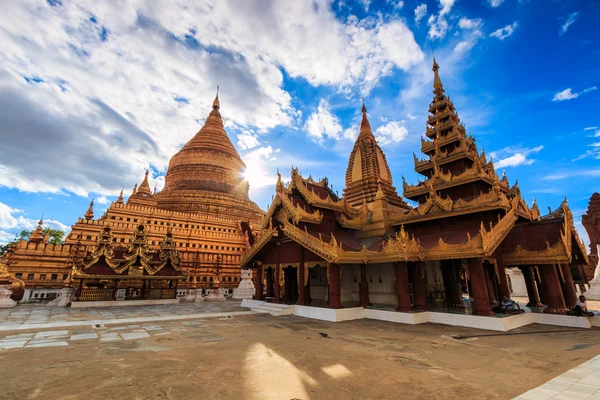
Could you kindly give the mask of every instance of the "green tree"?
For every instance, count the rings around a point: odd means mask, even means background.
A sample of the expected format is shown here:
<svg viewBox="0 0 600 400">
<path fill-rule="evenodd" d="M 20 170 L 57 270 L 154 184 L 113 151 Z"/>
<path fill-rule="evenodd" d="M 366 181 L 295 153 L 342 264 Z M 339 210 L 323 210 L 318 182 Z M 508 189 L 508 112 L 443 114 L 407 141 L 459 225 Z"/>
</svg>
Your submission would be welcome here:
<svg viewBox="0 0 600 400">
<path fill-rule="evenodd" d="M 13 243 L 11 242 L 4 244 L 0 244 L 0 258 L 4 256 L 8 250 L 9 246 Z"/>
<path fill-rule="evenodd" d="M 16 240 L 21 240 L 19 239 L 28 240 L 33 231 L 29 230 L 21 230 L 17 236 L 18 236 Z"/>
<path fill-rule="evenodd" d="M 63 244 L 64 242 L 64 232 L 61 230 L 56 230 L 48 228 L 43 229 L 43 234 L 44 238 L 49 237 L 49 238 L 48 242 L 52 244 Z"/>
</svg>

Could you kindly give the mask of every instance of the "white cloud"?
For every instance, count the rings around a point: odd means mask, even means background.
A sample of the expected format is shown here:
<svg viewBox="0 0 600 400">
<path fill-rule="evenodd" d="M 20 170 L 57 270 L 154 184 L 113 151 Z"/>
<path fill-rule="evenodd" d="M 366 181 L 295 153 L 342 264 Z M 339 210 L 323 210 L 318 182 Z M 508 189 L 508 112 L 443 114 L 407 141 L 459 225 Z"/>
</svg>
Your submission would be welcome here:
<svg viewBox="0 0 600 400">
<path fill-rule="evenodd" d="M 410 113 L 408 113 L 407 116 L 410 120 L 416 120 L 414 119 L 418 118 Z"/>
<path fill-rule="evenodd" d="M 400 0 L 392 0 L 393 3 L 395 3 L 394 6 L 394 8 L 398 10 L 403 8 L 404 6 L 404 1 Z"/>
<path fill-rule="evenodd" d="M 381 17 L 337 19 L 329 0 L 317 0 L 309 2 L 209 1 L 98 2 L 90 0 L 67 2 L 52 8 L 47 2 L 24 0 L 4 3 L 0 17 L 0 121 L 4 134 L 0 154 L 0 185 L 29 192 L 72 192 L 85 197 L 91 192 L 107 196 L 118 194 L 122 186 L 132 187 L 149 165 L 164 174 L 169 159 L 199 128 L 210 109 L 216 85 L 220 84 L 221 111 L 228 128 L 265 132 L 277 126 L 298 126 L 300 112 L 293 107 L 291 95 L 284 89 L 284 75 L 304 79 L 312 86 L 329 85 L 335 90 L 367 93 L 396 68 L 408 71 L 425 56 L 401 17 L 392 20 Z"/>
<path fill-rule="evenodd" d="M 424 3 L 417 6 L 414 11 L 415 15 L 415 21 L 417 25 L 418 25 L 420 21 L 427 13 L 427 4 Z"/>
<path fill-rule="evenodd" d="M 242 133 L 238 134 L 237 135 L 238 140 L 237 144 L 242 150 L 246 150 L 254 148 L 260 144 L 260 143 L 255 135 L 248 131 L 243 131 Z"/>
<path fill-rule="evenodd" d="M 509 25 L 506 26 L 495 31 L 490 34 L 490 36 L 495 37 L 501 40 L 503 40 L 508 37 L 512 35 L 518 26 L 518 22 L 516 20 L 513 24 Z"/>
<path fill-rule="evenodd" d="M 23 210 L 13 208 L 4 203 L 0 202 L 0 243 L 5 243 L 12 240 L 20 230 L 34 230 L 38 225 L 38 219 L 27 218 L 24 214 Z M 67 225 L 55 220 L 47 218 L 43 220 L 43 228 L 49 227 L 52 229 L 58 229 L 66 232 L 70 229 Z"/>
<path fill-rule="evenodd" d="M 0 244 L 5 244 L 14 240 L 15 238 L 15 234 L 1 230 L 0 231 Z"/>
<path fill-rule="evenodd" d="M 326 100 L 322 99 L 319 104 L 318 109 L 309 116 L 305 124 L 305 128 L 312 140 L 320 144 L 324 143 L 325 138 L 334 139 L 339 139 L 342 128 L 338 117 L 331 113 L 329 104 Z"/>
<path fill-rule="evenodd" d="M 436 15 L 431 15 L 428 20 L 428 24 L 430 28 L 428 34 L 431 39 L 442 39 L 446 34 L 448 30 L 448 23 L 445 17 L 451 10 L 454 4 L 454 0 L 439 0 L 440 12 Z"/>
<path fill-rule="evenodd" d="M 559 36 L 561 36 L 565 33 L 566 33 L 569 28 L 577 19 L 579 15 L 579 13 L 578 12 L 574 12 L 570 14 L 565 22 L 561 27 L 559 31 Z"/>
<path fill-rule="evenodd" d="M 504 1 L 505 0 L 489 0 L 489 3 L 491 7 L 495 8 L 500 6 Z"/>
<path fill-rule="evenodd" d="M 358 0 L 363 6 L 364 7 L 366 12 L 368 12 L 370 6 L 371 0 Z"/>
<path fill-rule="evenodd" d="M 408 132 L 406 128 L 402 126 L 400 122 L 396 121 L 392 121 L 388 123 L 379 127 L 375 130 L 374 135 L 376 139 L 380 144 L 385 144 L 398 143 L 404 140 L 408 136 Z"/>
<path fill-rule="evenodd" d="M 566 170 L 558 172 L 553 173 L 541 178 L 542 180 L 551 181 L 563 180 L 568 178 L 579 177 L 600 177 L 600 169 L 596 168 L 597 169 L 580 169 Z"/>
<path fill-rule="evenodd" d="M 583 94 L 596 90 L 597 89 L 596 85 L 591 87 L 587 88 L 580 92 L 572 92 L 572 88 L 568 88 L 555 94 L 552 101 L 562 101 L 574 99 L 578 97 Z"/>
<path fill-rule="evenodd" d="M 508 147 L 498 151 L 490 153 L 490 157 L 493 159 L 498 159 L 498 161 L 494 161 L 495 168 L 514 167 L 524 165 L 529 165 L 534 164 L 535 160 L 527 157 L 531 154 L 540 152 L 545 147 L 541 145 L 531 149 L 523 148 Z"/>
<path fill-rule="evenodd" d="M 477 29 L 481 27 L 483 23 L 481 19 L 479 18 L 473 19 L 469 19 L 465 17 L 462 17 L 459 21 L 459 27 L 462 29 L 467 29 L 471 30 L 473 29 Z"/>
<path fill-rule="evenodd" d="M 593 130 L 595 130 L 599 128 L 596 126 L 590 126 L 592 127 L 588 127 L 584 128 L 584 131 Z"/>
</svg>

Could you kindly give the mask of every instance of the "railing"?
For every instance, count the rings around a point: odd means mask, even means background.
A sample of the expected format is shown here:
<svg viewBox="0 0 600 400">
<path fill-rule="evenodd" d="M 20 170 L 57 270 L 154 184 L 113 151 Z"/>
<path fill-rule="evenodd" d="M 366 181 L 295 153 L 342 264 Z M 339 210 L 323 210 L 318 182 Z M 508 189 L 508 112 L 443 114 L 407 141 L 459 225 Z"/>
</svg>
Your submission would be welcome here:
<svg viewBox="0 0 600 400">
<path fill-rule="evenodd" d="M 176 289 L 172 288 L 173 289 L 156 289 L 154 288 L 149 290 L 147 297 L 149 299 L 175 299 L 176 297 Z"/>
<path fill-rule="evenodd" d="M 114 289 L 101 289 L 85 288 L 87 289 L 82 289 L 78 299 L 78 301 L 111 301 L 113 298 Z"/>
</svg>

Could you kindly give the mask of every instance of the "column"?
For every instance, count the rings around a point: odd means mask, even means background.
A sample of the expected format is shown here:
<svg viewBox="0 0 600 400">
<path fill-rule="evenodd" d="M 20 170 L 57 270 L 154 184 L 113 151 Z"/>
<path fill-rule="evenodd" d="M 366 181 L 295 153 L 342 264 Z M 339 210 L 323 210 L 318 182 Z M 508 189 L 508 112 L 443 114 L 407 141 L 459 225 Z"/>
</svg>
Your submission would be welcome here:
<svg viewBox="0 0 600 400">
<path fill-rule="evenodd" d="M 442 262 L 441 267 L 443 277 L 446 288 L 446 300 L 449 306 L 454 307 L 462 307 L 461 296 L 458 287 L 458 282 L 456 278 L 456 274 L 453 261 L 447 262 Z"/>
<path fill-rule="evenodd" d="M 511 298 L 511 293 L 510 288 L 508 282 L 508 277 L 505 270 L 502 254 L 498 252 L 496 259 L 500 283 L 500 301 L 505 296 Z"/>
<path fill-rule="evenodd" d="M 256 300 L 260 300 L 262 299 L 263 289 L 262 262 L 256 262 L 257 265 L 256 270 L 255 288 L 255 292 L 254 299 Z"/>
<path fill-rule="evenodd" d="M 364 264 L 360 264 L 360 271 L 361 279 L 359 285 L 359 301 L 358 306 L 365 307 L 370 305 L 369 296 L 368 282 L 367 277 L 367 264 L 362 263 Z"/>
<path fill-rule="evenodd" d="M 414 310 L 428 310 L 427 298 L 425 284 L 424 275 L 424 271 L 420 270 L 425 267 L 423 266 L 421 262 L 414 263 L 410 269 L 410 275 L 412 283 L 414 303 Z"/>
<path fill-rule="evenodd" d="M 565 302 L 568 309 L 572 309 L 575 305 L 578 298 L 576 293 L 575 288 L 572 277 L 570 268 L 568 264 L 561 264 L 557 266 L 562 272 L 562 276 L 565 282 L 561 281 Z"/>
<path fill-rule="evenodd" d="M 281 301 L 281 290 L 280 281 L 282 277 L 279 275 L 281 274 L 280 261 L 281 252 L 280 247 L 281 242 L 277 242 L 276 253 L 277 261 L 276 266 L 274 284 L 273 282 L 274 288 L 274 302 L 276 303 L 280 303 Z"/>
<path fill-rule="evenodd" d="M 340 279 L 341 271 L 341 266 L 338 264 L 329 263 L 328 288 L 328 307 L 336 309 L 342 308 L 341 301 L 341 283 Z"/>
<path fill-rule="evenodd" d="M 469 278 L 471 281 L 471 294 L 474 300 L 473 313 L 474 315 L 485 316 L 490 316 L 494 315 L 490 307 L 488 291 L 487 287 L 486 276 L 481 259 L 477 258 L 468 260 Z"/>
<path fill-rule="evenodd" d="M 523 275 L 525 281 L 526 287 L 528 294 L 529 302 L 527 303 L 527 307 L 542 307 L 543 305 L 540 300 L 538 293 L 534 275 L 533 267 L 529 266 L 520 266 L 519 268 Z"/>
<path fill-rule="evenodd" d="M 410 302 L 409 286 L 408 269 L 406 262 L 397 262 L 395 265 L 396 289 L 397 289 L 398 305 L 396 310 L 402 312 L 413 311 L 413 308 Z"/>
<path fill-rule="evenodd" d="M 539 294 L 540 300 L 542 304 L 547 305 L 548 303 L 546 295 L 546 291 L 544 285 L 542 284 L 541 277 L 541 271 L 540 267 L 536 266 L 532 267 L 532 268 L 534 272 L 534 278 L 536 282 L 536 286 Z"/>
<path fill-rule="evenodd" d="M 483 267 L 485 278 L 487 288 L 488 298 L 490 304 L 497 302 L 497 301 L 493 287 L 493 283 L 492 279 L 494 279 L 491 272 L 491 265 L 484 262 Z"/>
<path fill-rule="evenodd" d="M 542 282 L 548 303 L 547 302 L 548 307 L 544 311 L 544 313 L 564 314 L 569 310 L 567 310 L 560 283 L 556 267 L 552 264 L 548 264 L 539 266 Z"/>
<path fill-rule="evenodd" d="M 272 298 L 274 294 L 273 276 L 274 274 L 273 267 L 271 267 L 266 270 L 266 297 L 268 297 Z"/>
<path fill-rule="evenodd" d="M 300 259 L 298 268 L 297 272 L 298 282 L 298 298 L 296 304 L 299 305 L 305 305 L 305 285 L 304 272 L 305 268 L 304 259 L 304 248 L 300 245 Z"/>
</svg>

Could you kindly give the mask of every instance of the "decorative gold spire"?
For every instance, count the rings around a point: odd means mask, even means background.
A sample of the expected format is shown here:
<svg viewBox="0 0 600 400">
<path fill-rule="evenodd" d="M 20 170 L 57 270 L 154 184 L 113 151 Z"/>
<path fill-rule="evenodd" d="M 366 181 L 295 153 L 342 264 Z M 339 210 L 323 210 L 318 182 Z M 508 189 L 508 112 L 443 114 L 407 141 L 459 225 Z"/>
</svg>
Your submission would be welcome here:
<svg viewBox="0 0 600 400">
<path fill-rule="evenodd" d="M 432 70 L 434 73 L 434 83 L 433 85 L 435 94 L 440 94 L 444 92 L 443 85 L 440 78 L 438 73 L 439 69 L 439 66 L 436 61 L 434 56 L 433 61 Z"/>
<path fill-rule="evenodd" d="M 134 186 L 131 196 L 135 196 L 137 193 L 137 182 Z"/>
<path fill-rule="evenodd" d="M 148 180 L 149 172 L 148 168 L 145 173 L 145 177 L 137 192 L 140 194 L 152 195 L 151 194 L 151 192 Z"/>
<path fill-rule="evenodd" d="M 220 111 L 220 102 L 218 96 L 218 86 L 217 88 L 217 93 L 212 106 L 213 110 L 210 113 L 206 120 L 205 124 L 208 124 L 213 123 L 218 125 L 223 128 L 223 123 L 221 115 L 219 109 Z"/>
<path fill-rule="evenodd" d="M 93 207 L 94 205 L 94 201 L 92 198 L 92 201 L 91 201 L 88 209 L 84 215 L 85 219 L 88 220 L 92 220 L 94 217 Z"/>
<path fill-rule="evenodd" d="M 29 238 L 29 242 L 35 243 L 39 243 L 43 241 L 43 231 L 42 227 L 43 223 L 43 217 L 39 220 L 37 228 L 33 231 Z"/>
<path fill-rule="evenodd" d="M 118 204 L 123 204 L 124 200 L 123 202 L 123 189 L 122 189 L 118 198 L 116 202 Z"/>
<path fill-rule="evenodd" d="M 367 115 L 367 109 L 363 101 L 362 110 L 362 118 L 360 128 L 359 139 L 369 138 L 373 138 L 374 139 L 369 121 Z"/>
<path fill-rule="evenodd" d="M 217 91 L 216 96 L 213 102 L 213 109 L 220 109 L 220 102 L 218 96 L 218 92 L 219 88 L 217 85 Z"/>
</svg>

